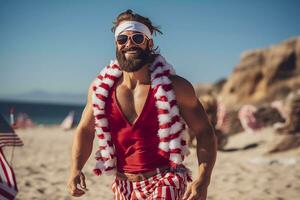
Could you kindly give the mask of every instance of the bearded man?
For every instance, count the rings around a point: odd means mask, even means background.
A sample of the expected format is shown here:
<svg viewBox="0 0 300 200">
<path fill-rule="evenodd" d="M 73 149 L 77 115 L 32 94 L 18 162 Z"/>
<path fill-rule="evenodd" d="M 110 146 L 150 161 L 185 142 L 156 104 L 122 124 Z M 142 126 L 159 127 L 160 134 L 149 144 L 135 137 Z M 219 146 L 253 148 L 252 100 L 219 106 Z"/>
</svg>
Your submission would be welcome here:
<svg viewBox="0 0 300 200">
<path fill-rule="evenodd" d="M 116 55 L 117 59 L 104 68 L 89 88 L 87 103 L 83 112 L 81 120 L 76 130 L 72 150 L 72 158 L 71 171 L 68 183 L 68 187 L 70 194 L 77 197 L 83 195 L 86 187 L 85 178 L 82 170 L 91 153 L 95 132 L 99 140 L 94 173 L 98 175 L 104 174 L 112 174 L 116 176 L 112 188 L 116 199 L 120 200 L 149 199 L 202 199 L 206 199 L 207 191 L 216 157 L 216 141 L 213 129 L 202 106 L 198 100 L 191 84 L 186 80 L 176 75 L 171 65 L 154 49 L 153 34 L 160 31 L 157 27 L 153 26 L 151 21 L 147 18 L 127 10 L 119 15 L 115 21 L 112 30 L 115 35 Z M 186 190 L 187 182 L 191 180 L 189 170 L 182 164 L 188 150 L 183 134 L 185 127 L 183 119 L 196 135 L 197 141 L 197 153 L 199 168 L 199 174 Z"/>
</svg>

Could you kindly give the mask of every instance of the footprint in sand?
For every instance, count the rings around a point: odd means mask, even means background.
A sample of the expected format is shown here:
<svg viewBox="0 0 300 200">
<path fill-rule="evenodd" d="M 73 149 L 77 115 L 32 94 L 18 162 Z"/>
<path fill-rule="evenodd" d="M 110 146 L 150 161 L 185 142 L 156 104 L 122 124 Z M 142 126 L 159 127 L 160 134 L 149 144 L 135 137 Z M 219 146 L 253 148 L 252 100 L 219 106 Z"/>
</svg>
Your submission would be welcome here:
<svg viewBox="0 0 300 200">
<path fill-rule="evenodd" d="M 53 182 L 50 184 L 54 186 L 55 185 L 61 185 L 65 183 L 66 182 L 60 181 L 56 181 L 58 182 Z"/>
<path fill-rule="evenodd" d="M 31 187 L 31 183 L 28 181 L 26 181 L 24 185 L 27 187 Z"/>
<path fill-rule="evenodd" d="M 46 189 L 47 188 L 38 188 L 37 190 L 39 193 L 44 194 Z"/>
<path fill-rule="evenodd" d="M 45 178 L 41 177 L 37 177 L 34 179 L 41 181 L 47 181 Z"/>
<path fill-rule="evenodd" d="M 43 164 L 40 164 L 40 167 L 43 168 L 47 168 L 47 165 Z"/>
<path fill-rule="evenodd" d="M 30 167 L 26 167 L 25 169 L 29 172 L 29 175 L 39 174 L 39 171 L 36 170 Z"/>
</svg>

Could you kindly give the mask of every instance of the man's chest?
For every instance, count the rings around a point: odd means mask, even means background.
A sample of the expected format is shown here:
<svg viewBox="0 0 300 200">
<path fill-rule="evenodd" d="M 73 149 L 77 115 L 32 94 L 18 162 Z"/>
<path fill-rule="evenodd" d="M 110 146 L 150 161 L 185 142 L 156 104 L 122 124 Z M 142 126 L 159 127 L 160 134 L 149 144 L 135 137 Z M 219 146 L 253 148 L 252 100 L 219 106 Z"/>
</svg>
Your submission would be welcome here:
<svg viewBox="0 0 300 200">
<path fill-rule="evenodd" d="M 146 106 L 148 97 L 149 99 L 150 91 L 150 85 L 144 85 L 136 87 L 133 91 L 125 87 L 121 86 L 117 87 L 116 90 L 115 94 L 116 102 L 118 105 L 123 115 L 130 124 L 134 124 L 141 114 L 142 114 L 143 110 L 147 105 Z"/>
</svg>

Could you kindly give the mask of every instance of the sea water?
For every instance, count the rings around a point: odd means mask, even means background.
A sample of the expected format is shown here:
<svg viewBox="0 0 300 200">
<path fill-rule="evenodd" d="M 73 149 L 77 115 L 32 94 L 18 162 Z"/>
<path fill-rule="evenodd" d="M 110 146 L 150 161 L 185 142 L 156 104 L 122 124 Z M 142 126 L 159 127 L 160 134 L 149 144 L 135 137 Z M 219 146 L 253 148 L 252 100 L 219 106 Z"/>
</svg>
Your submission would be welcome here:
<svg viewBox="0 0 300 200">
<path fill-rule="evenodd" d="M 0 100 L 0 114 L 4 116 L 6 120 L 10 121 L 10 117 L 11 109 L 13 109 L 15 118 L 22 113 L 27 114 L 34 124 L 53 125 L 60 124 L 69 113 L 69 112 L 74 111 L 75 113 L 75 122 L 79 122 L 82 112 L 84 108 L 84 105 L 68 104 L 44 103 L 22 102 L 14 101 Z"/>
</svg>

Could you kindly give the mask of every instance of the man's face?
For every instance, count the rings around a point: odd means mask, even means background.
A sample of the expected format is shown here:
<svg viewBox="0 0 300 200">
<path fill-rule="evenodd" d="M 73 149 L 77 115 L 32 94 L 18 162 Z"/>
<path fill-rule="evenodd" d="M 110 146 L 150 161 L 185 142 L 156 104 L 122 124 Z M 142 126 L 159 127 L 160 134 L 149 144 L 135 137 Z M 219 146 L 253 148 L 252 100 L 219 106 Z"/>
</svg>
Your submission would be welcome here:
<svg viewBox="0 0 300 200">
<path fill-rule="evenodd" d="M 127 72 L 133 72 L 137 71 L 143 67 L 145 65 L 151 62 L 152 58 L 151 49 L 153 45 L 152 40 L 149 40 L 146 36 L 141 33 L 133 31 L 125 31 L 120 34 L 122 40 L 121 45 L 117 40 L 116 43 L 116 56 L 122 70 L 126 71 Z M 127 42 L 123 44 L 124 40 L 125 41 Z"/>
</svg>

